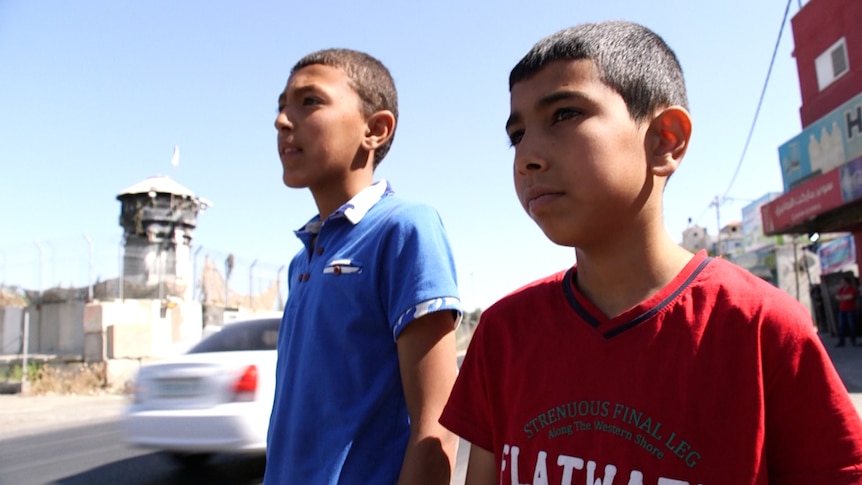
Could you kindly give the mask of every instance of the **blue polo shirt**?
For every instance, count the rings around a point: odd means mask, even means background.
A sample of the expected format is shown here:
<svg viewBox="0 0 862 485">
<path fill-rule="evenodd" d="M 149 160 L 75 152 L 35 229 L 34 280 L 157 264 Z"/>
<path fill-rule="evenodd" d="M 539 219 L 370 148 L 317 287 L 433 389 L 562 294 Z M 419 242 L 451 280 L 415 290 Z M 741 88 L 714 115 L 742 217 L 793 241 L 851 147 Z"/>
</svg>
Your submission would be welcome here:
<svg viewBox="0 0 862 485">
<path fill-rule="evenodd" d="M 388 182 L 382 180 L 362 191 L 323 222 L 316 216 L 296 233 L 305 246 L 294 258 L 289 267 L 289 292 L 279 336 L 276 390 L 268 437 L 265 484 L 394 484 L 398 478 L 409 434 L 409 419 L 401 383 L 396 341 L 404 327 L 423 315 L 438 311 L 454 311 L 453 325 L 461 317 L 454 262 L 448 240 L 438 213 L 433 208 L 394 197 Z"/>
</svg>

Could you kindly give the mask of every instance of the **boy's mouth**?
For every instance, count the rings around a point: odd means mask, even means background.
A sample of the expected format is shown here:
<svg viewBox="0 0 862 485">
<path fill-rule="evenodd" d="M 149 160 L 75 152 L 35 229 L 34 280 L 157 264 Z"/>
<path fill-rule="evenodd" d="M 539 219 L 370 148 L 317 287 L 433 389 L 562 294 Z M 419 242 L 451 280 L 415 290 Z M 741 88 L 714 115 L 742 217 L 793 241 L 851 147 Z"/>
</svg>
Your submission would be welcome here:
<svg viewBox="0 0 862 485">
<path fill-rule="evenodd" d="M 279 146 L 279 155 L 291 155 L 296 154 L 301 152 L 301 149 L 291 144 L 285 143 L 281 143 Z"/>
<path fill-rule="evenodd" d="M 524 193 L 524 200 L 526 208 L 531 214 L 534 210 L 538 210 L 547 205 L 553 202 L 563 195 L 563 192 L 555 191 L 548 189 L 536 187 L 528 188 Z"/>
</svg>

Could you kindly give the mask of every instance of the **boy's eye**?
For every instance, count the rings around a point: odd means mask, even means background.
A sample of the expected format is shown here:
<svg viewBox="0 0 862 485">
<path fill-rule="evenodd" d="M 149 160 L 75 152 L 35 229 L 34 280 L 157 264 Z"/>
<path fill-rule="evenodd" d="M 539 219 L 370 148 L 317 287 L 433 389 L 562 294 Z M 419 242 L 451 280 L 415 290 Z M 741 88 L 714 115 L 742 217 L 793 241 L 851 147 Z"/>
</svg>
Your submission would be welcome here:
<svg viewBox="0 0 862 485">
<path fill-rule="evenodd" d="M 574 118 L 581 114 L 580 112 L 574 109 L 570 108 L 561 108 L 554 111 L 553 116 L 553 121 L 554 123 Z"/>
<path fill-rule="evenodd" d="M 312 105 L 319 104 L 319 100 L 316 98 L 309 96 L 302 98 L 302 105 L 304 106 L 308 106 Z"/>
<path fill-rule="evenodd" d="M 524 130 L 514 130 L 508 134 L 510 147 L 514 147 L 516 145 L 522 140 L 524 134 Z"/>
</svg>

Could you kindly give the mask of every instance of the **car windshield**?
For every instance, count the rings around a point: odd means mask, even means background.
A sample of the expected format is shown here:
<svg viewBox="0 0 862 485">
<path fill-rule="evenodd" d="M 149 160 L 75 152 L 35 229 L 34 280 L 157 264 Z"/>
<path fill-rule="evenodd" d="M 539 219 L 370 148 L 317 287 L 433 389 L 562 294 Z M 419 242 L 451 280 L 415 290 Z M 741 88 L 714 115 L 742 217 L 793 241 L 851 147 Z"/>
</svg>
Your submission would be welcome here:
<svg viewBox="0 0 862 485">
<path fill-rule="evenodd" d="M 226 324 L 223 329 L 203 339 L 190 349 L 187 353 L 229 352 L 232 351 L 275 350 L 277 344 L 280 319 L 274 318 L 261 320 Z"/>
</svg>

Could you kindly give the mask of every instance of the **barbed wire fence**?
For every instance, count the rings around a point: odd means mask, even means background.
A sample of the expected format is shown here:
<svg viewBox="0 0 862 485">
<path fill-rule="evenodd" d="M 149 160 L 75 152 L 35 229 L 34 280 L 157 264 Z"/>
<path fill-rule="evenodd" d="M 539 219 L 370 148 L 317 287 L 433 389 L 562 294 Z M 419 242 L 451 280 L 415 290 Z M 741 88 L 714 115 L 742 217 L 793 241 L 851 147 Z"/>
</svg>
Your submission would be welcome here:
<svg viewBox="0 0 862 485">
<path fill-rule="evenodd" d="M 287 264 L 259 260 L 251 256 L 200 245 L 190 247 L 189 262 L 192 289 L 176 288 L 173 284 L 141 285 L 134 282 L 142 275 L 126 273 L 129 267 L 144 267 L 127 259 L 136 257 L 131 250 L 128 255 L 120 234 L 73 234 L 0 248 L 0 310 L 20 312 L 21 319 L 29 307 L 43 303 L 85 302 L 95 300 L 106 301 L 141 298 L 166 300 L 183 296 L 204 306 L 204 325 L 219 322 L 224 311 L 244 309 L 254 312 L 282 311 L 287 297 Z M 465 348 L 480 317 L 481 309 L 465 313 L 458 331 L 459 348 Z M 21 353 L 23 335 L 0 343 L 0 355 Z"/>
<path fill-rule="evenodd" d="M 185 292 L 165 284 L 143 287 L 133 283 L 140 275 L 126 273 L 129 267 L 142 267 L 147 266 L 123 264 L 134 254 L 126 254 L 122 234 L 88 234 L 82 233 L 38 240 L 0 248 L 0 306 L 9 306 L 21 300 L 30 303 L 77 300 L 174 297 L 186 294 L 193 300 L 229 308 L 243 307 L 258 310 L 281 310 L 286 299 L 286 264 L 259 260 L 251 256 L 203 246 L 191 246 L 189 258 L 191 291 Z"/>
</svg>

